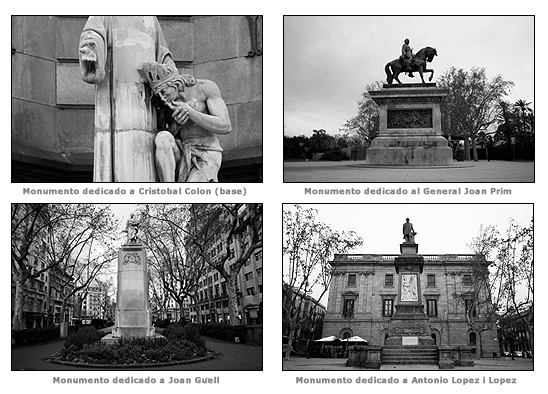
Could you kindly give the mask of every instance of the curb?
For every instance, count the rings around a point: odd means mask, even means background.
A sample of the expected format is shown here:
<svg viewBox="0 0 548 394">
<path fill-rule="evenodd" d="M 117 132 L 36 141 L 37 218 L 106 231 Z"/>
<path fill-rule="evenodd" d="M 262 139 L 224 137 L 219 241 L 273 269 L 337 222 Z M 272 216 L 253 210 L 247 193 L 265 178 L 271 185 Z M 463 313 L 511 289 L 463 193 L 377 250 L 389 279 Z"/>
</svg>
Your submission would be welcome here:
<svg viewBox="0 0 548 394">
<path fill-rule="evenodd" d="M 77 367 L 90 368 L 113 369 L 111 368 L 122 369 L 132 369 L 141 368 L 160 367 L 178 365 L 188 364 L 201 362 L 210 360 L 220 355 L 221 354 L 215 353 L 207 356 L 194 359 L 168 362 L 160 363 L 138 364 L 86 364 L 60 360 L 55 358 L 50 358 L 46 359 L 47 361 L 58 364 Z"/>
</svg>

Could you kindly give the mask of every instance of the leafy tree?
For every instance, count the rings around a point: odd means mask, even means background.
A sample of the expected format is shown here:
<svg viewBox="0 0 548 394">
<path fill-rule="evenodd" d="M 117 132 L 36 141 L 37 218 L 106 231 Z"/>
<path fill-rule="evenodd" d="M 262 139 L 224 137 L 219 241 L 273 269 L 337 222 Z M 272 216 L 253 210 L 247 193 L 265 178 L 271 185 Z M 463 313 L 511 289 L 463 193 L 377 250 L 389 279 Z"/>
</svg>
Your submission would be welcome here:
<svg viewBox="0 0 548 394">
<path fill-rule="evenodd" d="M 532 112 L 531 108 L 528 106 L 532 103 L 529 103 L 524 100 L 520 99 L 514 103 L 515 108 L 516 107 L 520 121 L 521 131 L 522 133 L 526 131 L 528 127 L 527 122 L 527 114 Z"/>
<path fill-rule="evenodd" d="M 352 231 L 340 233 L 331 229 L 329 225 L 316 221 L 317 211 L 313 209 L 304 209 L 296 204 L 292 209 L 283 210 L 283 258 L 282 287 L 286 297 L 286 301 L 283 306 L 283 320 L 289 328 L 289 345 L 286 351 L 285 359 L 289 359 L 292 348 L 292 340 L 303 323 L 309 319 L 309 311 L 304 311 L 304 304 L 307 299 L 313 300 L 310 311 L 314 311 L 331 283 L 333 268 L 330 261 L 336 253 L 344 253 L 361 245 L 364 241 Z M 320 296 L 312 297 L 317 291 Z"/>
<path fill-rule="evenodd" d="M 511 146 L 511 140 L 517 133 L 517 121 L 511 105 L 508 101 L 500 101 L 498 104 L 498 108 L 499 112 L 497 116 L 497 120 L 498 126 L 496 131 L 495 136 L 505 141 L 507 146 Z"/>
<path fill-rule="evenodd" d="M 469 147 L 469 141 L 472 142 L 473 159 L 477 162 L 476 138 L 479 132 L 487 130 L 497 120 L 499 102 L 508 94 L 514 83 L 503 79 L 499 74 L 489 81 L 484 68 L 473 68 L 469 71 L 452 67 L 438 79 L 441 87 L 449 89 L 449 93 L 442 107 L 442 112 L 446 119 L 446 127 L 449 134 L 464 137 L 465 151 L 466 160 L 470 160 Z"/>
<path fill-rule="evenodd" d="M 362 145 L 376 137 L 379 132 L 379 106 L 374 102 L 368 91 L 379 90 L 383 87 L 383 82 L 378 81 L 374 83 L 367 85 L 359 100 L 357 100 L 357 114 L 353 117 L 345 122 L 345 124 L 340 128 L 340 132 L 346 136 L 347 140 L 351 139 L 355 141 L 355 143 Z"/>
</svg>

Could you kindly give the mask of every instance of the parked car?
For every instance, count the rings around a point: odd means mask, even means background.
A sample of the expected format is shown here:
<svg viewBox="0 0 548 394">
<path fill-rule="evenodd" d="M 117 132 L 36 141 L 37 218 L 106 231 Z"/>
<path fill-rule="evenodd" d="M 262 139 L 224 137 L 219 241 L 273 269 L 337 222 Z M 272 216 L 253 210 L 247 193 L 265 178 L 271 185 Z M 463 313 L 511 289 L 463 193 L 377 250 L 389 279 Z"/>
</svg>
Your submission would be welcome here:
<svg viewBox="0 0 548 394">
<path fill-rule="evenodd" d="M 508 351 L 503 351 L 502 353 L 501 351 L 501 356 L 504 357 L 510 357 L 511 355 L 512 354 Z"/>
<path fill-rule="evenodd" d="M 517 350 L 513 352 L 514 357 L 523 357 L 523 352 L 519 350 Z"/>
</svg>

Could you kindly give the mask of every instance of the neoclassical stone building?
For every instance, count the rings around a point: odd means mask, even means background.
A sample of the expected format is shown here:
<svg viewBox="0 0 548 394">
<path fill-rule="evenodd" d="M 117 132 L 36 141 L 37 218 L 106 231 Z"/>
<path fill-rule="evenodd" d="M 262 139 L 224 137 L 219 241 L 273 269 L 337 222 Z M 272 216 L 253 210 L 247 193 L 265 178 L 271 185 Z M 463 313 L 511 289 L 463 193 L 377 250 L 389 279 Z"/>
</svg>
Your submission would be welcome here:
<svg viewBox="0 0 548 394">
<path fill-rule="evenodd" d="M 477 272 L 474 268 L 480 266 L 486 269 L 489 263 L 483 258 L 475 255 L 414 255 L 422 264 L 420 270 L 415 270 L 413 274 L 405 274 L 405 255 L 353 254 L 336 255 L 331 263 L 334 270 L 334 275 L 329 290 L 329 296 L 323 330 L 323 336 L 335 335 L 341 338 L 357 335 L 367 340 L 370 345 L 382 347 L 389 344 L 389 330 L 397 330 L 399 336 L 414 335 L 419 337 L 425 333 L 413 333 L 413 327 L 408 333 L 403 327 L 394 327 L 398 303 L 402 305 L 400 291 L 400 278 L 416 277 L 417 282 L 414 286 L 418 293 L 413 300 L 420 317 L 414 317 L 405 324 L 425 327 L 426 332 L 438 348 L 449 347 L 456 351 L 460 348 L 469 348 L 473 354 L 480 351 L 480 334 L 484 358 L 499 352 L 497 337 L 496 326 L 481 333 L 471 327 L 466 318 L 468 308 L 477 328 L 490 312 L 490 306 L 473 302 L 472 294 L 476 293 L 484 297 L 486 289 L 479 289 L 474 278 Z M 404 313 L 407 306 L 403 305 L 399 311 Z M 395 269 L 400 264 L 399 273 Z"/>
</svg>

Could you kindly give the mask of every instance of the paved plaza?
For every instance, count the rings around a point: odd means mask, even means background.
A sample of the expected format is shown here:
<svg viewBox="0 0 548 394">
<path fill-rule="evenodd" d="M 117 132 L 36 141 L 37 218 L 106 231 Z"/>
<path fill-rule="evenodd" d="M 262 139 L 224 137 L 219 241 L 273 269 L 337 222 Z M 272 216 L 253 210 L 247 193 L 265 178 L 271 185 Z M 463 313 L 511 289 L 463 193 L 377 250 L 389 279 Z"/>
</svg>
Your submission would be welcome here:
<svg viewBox="0 0 548 394">
<path fill-rule="evenodd" d="M 117 370 L 162 371 L 172 370 L 177 371 L 232 371 L 236 370 L 245 371 L 259 371 L 263 369 L 263 347 L 243 344 L 230 343 L 209 338 L 204 337 L 208 349 L 218 354 L 218 356 L 210 360 L 196 363 L 164 366 L 158 366 L 146 368 L 120 368 Z M 62 349 L 65 340 L 57 340 L 51 342 L 30 346 L 13 348 L 11 352 L 11 367 L 12 371 L 29 371 L 27 370 L 52 371 L 77 370 L 82 371 L 98 369 L 99 368 L 82 367 L 53 363 L 47 360 L 51 356 Z M 108 368 L 108 370 L 116 370 L 116 368 Z"/>
<path fill-rule="evenodd" d="M 292 357 L 290 360 L 282 360 L 282 366 L 284 371 L 316 371 L 329 370 L 350 371 L 355 370 L 364 371 L 365 369 L 357 367 L 345 367 L 346 359 L 338 358 L 333 359 L 317 358 Z M 475 364 L 473 367 L 455 367 L 455 369 L 446 371 L 462 371 L 466 370 L 481 371 L 493 371 L 510 370 L 514 371 L 523 370 L 533 370 L 533 363 L 532 359 L 516 358 L 513 360 L 509 357 L 495 359 L 487 358 L 483 358 L 479 360 L 474 360 Z M 435 366 L 427 365 L 410 365 L 404 366 L 388 365 L 384 365 L 382 370 L 430 370 L 439 369 Z"/>
<path fill-rule="evenodd" d="M 454 166 L 441 168 L 429 167 L 422 168 L 384 167 L 378 167 L 366 166 L 364 161 L 354 161 L 328 162 L 323 161 L 295 162 L 284 162 L 284 182 L 429 182 L 448 182 L 452 183 L 465 182 L 535 182 L 534 161 L 502 161 L 454 162 Z"/>
</svg>

